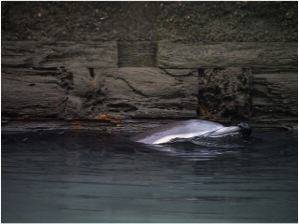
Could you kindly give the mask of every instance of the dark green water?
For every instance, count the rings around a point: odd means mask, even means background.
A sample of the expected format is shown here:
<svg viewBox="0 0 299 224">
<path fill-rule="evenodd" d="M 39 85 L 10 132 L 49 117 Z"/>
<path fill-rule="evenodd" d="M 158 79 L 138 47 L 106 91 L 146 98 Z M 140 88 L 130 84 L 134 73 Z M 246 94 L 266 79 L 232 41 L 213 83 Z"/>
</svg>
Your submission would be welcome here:
<svg viewBox="0 0 299 224">
<path fill-rule="evenodd" d="M 297 134 L 279 131 L 257 131 L 253 132 L 253 138 L 242 148 L 208 148 L 187 144 L 173 150 L 165 148 L 166 152 L 151 151 L 138 144 L 130 143 L 125 137 L 113 136 L 102 136 L 95 132 L 71 132 L 59 133 L 59 131 L 47 132 L 10 134 L 2 132 L 2 222 L 297 222 Z"/>
</svg>

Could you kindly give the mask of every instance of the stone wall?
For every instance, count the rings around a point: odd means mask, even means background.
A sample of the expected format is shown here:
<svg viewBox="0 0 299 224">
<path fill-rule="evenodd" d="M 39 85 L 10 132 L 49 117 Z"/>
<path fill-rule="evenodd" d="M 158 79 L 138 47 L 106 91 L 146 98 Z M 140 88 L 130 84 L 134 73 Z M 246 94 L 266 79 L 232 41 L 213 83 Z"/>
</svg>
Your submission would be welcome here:
<svg viewBox="0 0 299 224">
<path fill-rule="evenodd" d="M 297 3 L 237 2 L 175 2 L 171 3 L 148 2 L 130 3 L 126 2 L 68 3 L 40 3 L 36 2 L 12 3 L 2 4 L 2 117 L 6 120 L 97 120 L 104 114 L 124 119 L 156 118 L 202 118 L 227 122 L 242 120 L 249 120 L 254 123 L 270 125 L 274 123 L 278 125 L 297 124 Z"/>
</svg>

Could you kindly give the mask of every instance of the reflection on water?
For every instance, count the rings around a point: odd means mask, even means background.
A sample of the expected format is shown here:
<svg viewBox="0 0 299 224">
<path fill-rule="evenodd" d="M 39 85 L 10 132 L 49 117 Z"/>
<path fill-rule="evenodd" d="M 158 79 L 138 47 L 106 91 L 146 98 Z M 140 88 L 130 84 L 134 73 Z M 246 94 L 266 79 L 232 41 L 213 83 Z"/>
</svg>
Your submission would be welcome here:
<svg viewBox="0 0 299 224">
<path fill-rule="evenodd" d="M 297 222 L 297 134 L 277 131 L 255 131 L 253 139 L 239 147 L 208 147 L 182 143 L 157 149 L 130 142 L 125 137 L 115 136 L 104 136 L 94 132 L 53 132 L 2 134 L 2 221 L 7 222 Z"/>
</svg>

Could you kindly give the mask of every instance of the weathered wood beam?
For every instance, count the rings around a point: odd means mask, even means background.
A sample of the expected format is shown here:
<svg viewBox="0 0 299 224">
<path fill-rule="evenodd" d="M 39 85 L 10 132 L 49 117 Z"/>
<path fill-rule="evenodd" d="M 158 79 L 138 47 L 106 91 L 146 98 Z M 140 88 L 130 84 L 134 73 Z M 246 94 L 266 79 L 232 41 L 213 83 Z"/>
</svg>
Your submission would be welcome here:
<svg viewBox="0 0 299 224">
<path fill-rule="evenodd" d="M 261 70 L 269 68 L 280 71 L 297 70 L 297 42 L 234 42 L 212 43 L 184 43 L 178 42 L 160 41 L 158 43 L 157 60 L 157 65 L 162 68 L 190 68 L 213 67 L 250 67 L 254 70 Z"/>
<path fill-rule="evenodd" d="M 2 59 L 2 68 L 14 68 L 18 67 L 27 68 L 33 67 L 36 68 L 59 67 L 74 67 L 78 66 L 85 67 L 104 67 L 113 68 L 118 66 L 117 49 L 117 45 L 116 41 L 96 42 L 83 42 L 79 43 L 75 42 L 42 42 L 34 41 L 36 42 L 24 41 L 2 41 L 2 53 L 1 51 Z"/>
<path fill-rule="evenodd" d="M 6 118 L 17 119 L 32 119 L 59 118 L 64 113 L 65 103 L 67 99 L 66 90 L 61 85 L 60 81 L 57 77 L 53 76 L 31 75 L 18 75 L 2 73 L 1 83 L 2 89 L 1 88 L 2 96 L 2 116 Z"/>
<path fill-rule="evenodd" d="M 97 105 L 97 110 L 104 110 L 108 112 L 133 118 L 193 118 L 197 116 L 196 109 L 197 109 L 198 79 L 197 72 L 186 71 L 184 75 L 176 76 L 175 71 L 165 71 L 161 69 L 152 67 L 124 67 L 116 69 L 97 70 L 95 71 L 97 75 L 95 81 L 101 85 L 101 93 L 105 96 L 105 100 L 102 106 Z"/>
</svg>

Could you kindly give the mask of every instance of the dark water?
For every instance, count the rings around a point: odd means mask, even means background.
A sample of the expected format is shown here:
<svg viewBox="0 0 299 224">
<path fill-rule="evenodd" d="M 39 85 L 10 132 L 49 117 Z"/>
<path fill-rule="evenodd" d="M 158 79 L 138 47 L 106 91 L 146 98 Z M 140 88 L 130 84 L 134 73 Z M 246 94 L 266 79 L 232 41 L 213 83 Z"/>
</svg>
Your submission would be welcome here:
<svg viewBox="0 0 299 224">
<path fill-rule="evenodd" d="M 253 132 L 253 138 L 243 147 L 210 148 L 191 144 L 182 144 L 159 151 L 150 150 L 139 144 L 130 143 L 125 137 L 113 136 L 102 136 L 95 132 L 51 132 L 8 134 L 2 133 L 2 222 L 297 222 L 297 133 L 277 131 L 257 131 Z"/>
</svg>

